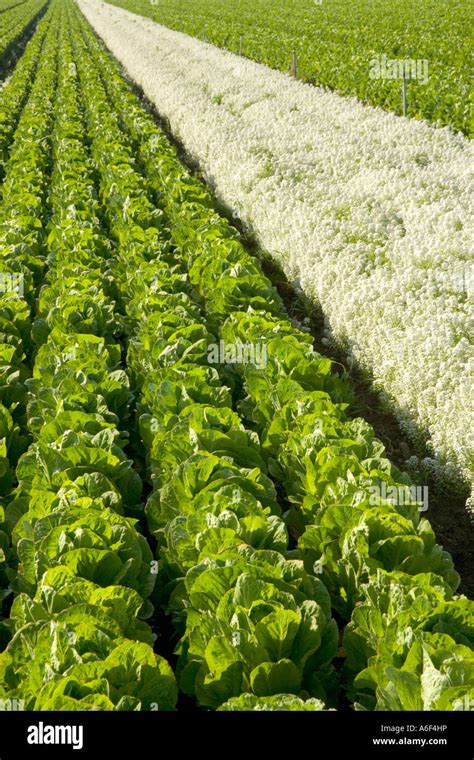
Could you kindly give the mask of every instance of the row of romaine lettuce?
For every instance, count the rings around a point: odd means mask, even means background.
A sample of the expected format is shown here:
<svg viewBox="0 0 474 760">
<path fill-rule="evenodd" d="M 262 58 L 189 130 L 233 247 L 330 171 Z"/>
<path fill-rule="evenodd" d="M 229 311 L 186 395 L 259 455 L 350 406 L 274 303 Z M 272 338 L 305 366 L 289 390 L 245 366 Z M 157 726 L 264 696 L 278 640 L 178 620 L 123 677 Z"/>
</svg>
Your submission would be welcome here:
<svg viewBox="0 0 474 760">
<path fill-rule="evenodd" d="M 2 59 L 8 53 L 11 48 L 21 37 L 25 31 L 46 4 L 47 0 L 26 0 L 26 2 L 16 5 L 6 9 L 0 13 L 0 71 L 3 62 Z"/>
<path fill-rule="evenodd" d="M 264 707 L 289 704 L 306 709 L 322 709 L 323 703 L 316 698 L 334 700 L 337 686 L 332 663 L 338 644 L 337 625 L 330 618 L 330 599 L 322 583 L 304 570 L 302 561 L 287 560 L 288 538 L 256 434 L 245 429 L 233 410 L 231 393 L 207 359 L 207 347 L 215 338 L 206 328 L 193 287 L 169 243 L 169 232 L 165 216 L 148 199 L 149 187 L 137 170 L 132 151 L 114 116 L 103 85 L 104 61 L 93 62 L 81 39 L 77 14 L 75 18 L 76 59 L 85 100 L 93 155 L 99 172 L 101 197 L 105 202 L 111 234 L 117 242 L 120 261 L 114 270 L 129 333 L 128 362 L 134 388 L 140 393 L 139 430 L 148 454 L 149 473 L 154 489 L 147 506 L 148 524 L 163 548 L 159 556 L 159 600 L 172 613 L 180 639 L 177 675 L 182 690 L 195 697 L 201 706 L 217 708 L 232 697 L 240 704 Z M 296 695 L 310 699 L 303 703 Z"/>
<path fill-rule="evenodd" d="M 33 83 L 43 45 L 50 23 L 51 10 L 49 10 L 44 18 L 39 24 L 36 32 L 28 43 L 24 53 L 18 62 L 11 76 L 2 88 L 0 104 L 0 180 L 3 180 L 5 163 L 8 159 L 8 151 L 21 113 L 25 105 Z"/>
<path fill-rule="evenodd" d="M 266 341 L 269 360 L 265 369 L 239 366 L 247 395 L 241 406 L 243 417 L 261 435 L 272 475 L 283 487 L 291 505 L 286 521 L 301 535 L 298 545 L 308 570 L 316 566 L 331 595 L 333 606 L 346 621 L 359 603 L 365 603 L 369 624 L 358 625 L 364 618 L 359 608 L 353 625 L 347 630 L 344 641 L 351 656 L 348 661 L 349 682 L 372 655 L 371 669 L 355 679 L 362 692 L 356 696 L 366 706 L 379 709 L 448 709 L 472 695 L 473 652 L 463 647 L 473 641 L 474 605 L 463 598 L 449 602 L 460 581 L 449 555 L 437 545 L 433 531 L 407 487 L 408 483 L 383 456 L 383 448 L 368 425 L 361 420 L 349 420 L 322 391 L 325 373 L 317 370 L 320 357 L 315 356 L 304 338 L 279 319 L 237 311 L 223 323 L 221 334 L 226 342 Z M 191 272 L 199 272 L 198 286 L 208 302 L 209 283 L 225 292 L 227 283 L 234 288 L 234 279 L 228 270 L 219 272 L 214 250 L 214 271 L 208 253 L 196 256 L 196 247 L 191 257 Z M 373 586 L 391 595 L 402 592 L 404 598 L 396 613 L 385 617 L 392 625 L 389 639 L 373 629 L 373 620 L 380 608 L 374 603 Z M 436 688 L 424 691 L 424 678 L 436 673 Z M 393 502 L 382 495 L 384 483 L 389 494 L 394 487 L 397 494 Z M 411 605 L 415 594 L 424 601 L 416 610 Z M 402 631 L 407 635 L 403 645 L 396 638 Z"/>
<path fill-rule="evenodd" d="M 153 609 L 147 600 L 155 583 L 152 553 L 134 518 L 125 515 L 138 509 L 142 484 L 124 450 L 126 436 L 118 429 L 124 424 L 131 396 L 126 375 L 120 368 L 121 348 L 115 341 L 120 324 L 110 294 L 111 278 L 107 276 L 109 248 L 101 233 L 97 202 L 78 100 L 79 93 L 63 4 L 56 1 L 53 19 L 58 57 L 36 81 L 35 92 L 44 87 L 45 103 L 51 96 L 55 75 L 59 74 L 52 133 L 52 168 L 48 200 L 51 223 L 43 249 L 49 266 L 40 295 L 32 335 L 37 351 L 32 379 L 27 382 L 29 427 L 34 441 L 17 466 L 18 492 L 5 511 L 20 564 L 12 586 L 17 593 L 9 618 L 12 639 L 0 657 L 0 693 L 3 699 L 23 700 L 24 709 L 174 709 L 177 693 L 174 676 L 167 662 L 153 653 L 154 633 L 145 621 Z M 24 156 L 41 149 L 46 163 L 49 143 L 46 131 L 40 143 L 36 132 L 21 141 Z M 6 186 L 22 167 L 19 160 L 7 168 Z M 47 131 L 50 126 L 47 117 L 41 127 Z M 22 248 L 15 253 L 20 261 L 23 257 Z"/>
<path fill-rule="evenodd" d="M 454 709 L 469 702 L 472 693 L 474 605 L 463 597 L 452 598 L 459 581 L 450 556 L 437 545 L 430 526 L 408 488 L 411 482 L 389 463 L 371 428 L 363 420 L 350 420 L 340 402 L 344 397 L 341 383 L 329 374 L 329 363 L 312 350 L 310 339 L 283 317 L 277 295 L 256 264 L 237 241 L 228 224 L 216 215 L 207 191 L 187 174 L 152 119 L 145 113 L 111 61 L 102 51 L 89 30 L 83 25 L 89 52 L 104 68 L 103 82 L 139 153 L 145 170 L 170 223 L 173 245 L 189 275 L 189 282 L 204 300 L 207 320 L 214 333 L 229 343 L 265 342 L 269 359 L 265 367 L 234 365 L 234 372 L 244 385 L 244 397 L 238 407 L 243 420 L 261 436 L 268 472 L 284 489 L 291 506 L 285 519 L 300 536 L 299 553 L 310 573 L 315 566 L 331 593 L 333 605 L 343 620 L 353 619 L 346 630 L 345 642 L 348 658 L 346 673 L 350 696 L 365 707 L 381 709 Z M 178 425 L 167 447 L 163 441 L 169 432 L 158 429 L 164 394 L 160 391 L 159 413 L 144 424 L 144 438 L 151 446 L 151 464 L 157 490 L 147 506 L 152 525 L 161 537 L 165 558 L 177 541 L 164 525 L 173 514 L 166 511 L 169 501 L 176 506 L 174 487 L 163 483 L 189 448 L 188 438 L 201 447 L 205 429 L 201 415 L 170 418 L 170 424 Z M 186 356 L 204 362 L 205 336 L 186 329 L 186 309 L 182 319 L 184 335 L 168 327 L 164 332 L 165 363 L 181 344 Z M 185 469 L 178 470 L 179 491 L 189 499 L 192 486 Z M 150 361 L 151 337 L 143 340 L 141 362 Z M 397 499 L 383 498 L 383 485 L 396 488 Z M 179 539 L 192 544 L 180 523 Z M 155 448 L 149 432 L 158 436 Z"/>
<path fill-rule="evenodd" d="M 15 480 L 14 470 L 19 456 L 26 448 L 28 441 L 26 418 L 26 393 L 25 380 L 31 375 L 31 309 L 43 270 L 43 261 L 39 251 L 42 229 L 38 212 L 45 200 L 47 157 L 41 146 L 48 135 L 51 122 L 51 105 L 55 83 L 55 68 L 54 63 L 56 47 L 53 32 L 48 29 L 49 20 L 44 19 L 11 79 L 3 90 L 0 108 L 0 180 L 6 177 L 2 187 L 0 214 L 0 427 L 0 517 L 1 533 L 0 582 L 2 602 L 8 604 L 10 593 L 8 579 L 8 564 L 12 559 L 9 536 L 3 528 L 4 506 L 10 497 Z M 0 646 L 8 639 L 8 634 L 3 624 L 0 628 Z M 43 47 L 42 63 L 38 66 L 40 53 Z M 35 81 L 37 66 L 39 75 Z"/>
<path fill-rule="evenodd" d="M 0 346 L 2 360 L 1 393 L 0 399 L 4 418 L 7 408 L 18 428 L 24 431 L 26 422 L 24 379 L 28 372 L 31 350 L 30 330 L 31 326 L 30 311 L 43 272 L 44 262 L 40 250 L 43 233 L 40 214 L 46 195 L 48 156 L 43 147 L 51 126 L 51 109 L 56 77 L 55 55 L 56 47 L 52 30 L 45 41 L 46 21 L 38 32 L 40 44 L 35 43 L 27 53 L 27 66 L 21 66 L 19 76 L 13 78 L 7 89 L 5 102 L 1 110 L 4 167 L 6 175 L 1 188 L 0 229 L 0 251 L 1 323 Z M 40 47 L 44 43 L 44 52 L 34 85 L 26 82 L 34 75 Z M 29 89 L 31 94 L 22 112 L 21 107 Z M 4 435 L 7 444 L 11 436 Z M 16 85 L 20 94 L 15 96 Z M 10 465 L 16 458 L 12 455 Z"/>
</svg>

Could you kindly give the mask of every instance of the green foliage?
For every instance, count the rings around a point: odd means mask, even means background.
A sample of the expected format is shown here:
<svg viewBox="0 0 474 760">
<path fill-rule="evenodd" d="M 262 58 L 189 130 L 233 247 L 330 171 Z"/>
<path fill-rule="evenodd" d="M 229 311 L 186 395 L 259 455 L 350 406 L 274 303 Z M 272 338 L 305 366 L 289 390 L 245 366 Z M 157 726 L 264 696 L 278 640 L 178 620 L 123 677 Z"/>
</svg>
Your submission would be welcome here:
<svg viewBox="0 0 474 760">
<path fill-rule="evenodd" d="M 249 58 L 285 72 L 290 72 L 293 51 L 297 52 L 297 69 L 299 78 L 402 114 L 401 79 L 371 78 L 372 61 L 385 55 L 388 60 L 428 61 L 428 81 L 411 79 L 408 83 L 408 115 L 451 127 L 467 134 L 472 133 L 472 90 L 469 79 L 472 62 L 470 3 L 466 0 L 456 0 L 447 4 L 441 0 L 399 0 L 395 3 L 385 0 L 356 0 L 350 4 L 350 13 L 346 0 L 294 0 L 290 3 L 280 0 L 163 0 L 155 4 L 142 0 L 109 0 L 113 4 L 151 18 L 159 23 L 206 41 L 236 53 L 240 51 L 240 39 L 243 34 L 243 54 Z"/>
</svg>

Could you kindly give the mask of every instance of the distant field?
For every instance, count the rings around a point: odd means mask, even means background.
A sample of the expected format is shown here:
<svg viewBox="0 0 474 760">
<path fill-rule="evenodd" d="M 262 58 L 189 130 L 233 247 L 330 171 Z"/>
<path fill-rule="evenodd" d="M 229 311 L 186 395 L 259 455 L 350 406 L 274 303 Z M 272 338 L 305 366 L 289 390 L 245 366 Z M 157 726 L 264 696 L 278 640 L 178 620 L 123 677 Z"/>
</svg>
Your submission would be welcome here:
<svg viewBox="0 0 474 760">
<path fill-rule="evenodd" d="M 293 50 L 297 52 L 297 68 L 299 77 L 402 114 L 401 78 L 374 78 L 371 74 L 375 58 L 381 63 L 385 74 L 392 74 L 391 60 L 410 60 L 419 78 L 408 83 L 408 115 L 450 126 L 467 134 L 471 133 L 470 112 L 472 105 L 469 76 L 472 71 L 472 18 L 469 0 L 398 0 L 394 3 L 389 0 L 296 0 L 289 2 L 281 0 L 112 0 L 114 4 L 152 18 L 158 22 L 196 37 L 204 37 L 215 45 L 239 52 L 242 34 L 243 54 L 279 70 L 290 70 Z"/>
<path fill-rule="evenodd" d="M 5 59 L 14 44 L 18 41 L 29 25 L 45 4 L 46 0 L 0 0 L 0 71 L 5 63 Z"/>
</svg>

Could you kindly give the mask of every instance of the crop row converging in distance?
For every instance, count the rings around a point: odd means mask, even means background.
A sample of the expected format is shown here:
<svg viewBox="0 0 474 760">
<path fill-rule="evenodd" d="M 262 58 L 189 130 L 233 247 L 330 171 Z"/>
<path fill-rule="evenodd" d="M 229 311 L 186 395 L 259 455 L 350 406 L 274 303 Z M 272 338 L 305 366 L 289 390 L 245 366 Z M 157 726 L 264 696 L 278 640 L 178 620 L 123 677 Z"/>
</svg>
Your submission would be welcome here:
<svg viewBox="0 0 474 760">
<path fill-rule="evenodd" d="M 23 0 L 20 2 L 12 0 L 0 0 L 0 67 L 2 64 L 2 58 L 6 57 L 9 52 L 12 48 L 21 38 L 24 33 L 35 18 L 39 15 L 46 5 L 47 0 Z"/>
<path fill-rule="evenodd" d="M 330 371 L 330 362 L 313 351 L 311 337 L 290 322 L 277 293 L 227 221 L 216 212 L 210 194 L 188 172 L 71 0 L 54 0 L 6 87 L 0 108 L 2 142 L 0 236 L 4 288 L 0 300 L 2 459 L 2 518 L 0 575 L 6 608 L 13 592 L 13 607 L 1 624 L 0 697 L 22 700 L 29 709 L 174 709 L 178 687 L 204 707 L 229 709 L 283 707 L 314 710 L 338 706 L 342 696 L 367 709 L 457 709 L 471 699 L 473 604 L 455 594 L 459 578 L 409 492 L 409 479 L 388 462 L 368 423 L 347 416 L 348 387 Z M 265 343 L 267 356 L 262 365 L 209 365 L 209 350 L 221 340 L 230 344 Z M 151 628 L 158 606 L 169 612 L 176 632 L 178 663 L 174 675 Z M 384 484 L 404 491 L 403 505 L 371 497 Z M 159 545 L 155 558 L 143 532 L 144 521 Z M 142 481 L 152 486 L 144 508 Z"/>
</svg>

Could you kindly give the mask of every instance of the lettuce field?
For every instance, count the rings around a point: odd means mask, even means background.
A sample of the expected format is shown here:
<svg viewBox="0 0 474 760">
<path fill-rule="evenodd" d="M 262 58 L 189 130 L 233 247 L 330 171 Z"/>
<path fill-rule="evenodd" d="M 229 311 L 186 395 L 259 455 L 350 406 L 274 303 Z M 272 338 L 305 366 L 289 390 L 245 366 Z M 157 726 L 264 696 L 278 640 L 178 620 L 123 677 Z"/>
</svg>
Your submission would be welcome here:
<svg viewBox="0 0 474 760">
<path fill-rule="evenodd" d="M 472 135 L 472 111 L 473 95 L 471 78 L 473 61 L 472 40 L 472 8 L 469 0 L 398 0 L 394 2 L 385 0 L 337 0 L 207 0 L 111 0 L 115 5 L 145 15 L 162 24 L 282 71 L 291 71 L 293 51 L 298 75 L 305 80 L 402 114 L 401 83 L 393 77 L 377 78 L 374 63 L 378 57 L 423 63 L 424 76 L 417 77 L 415 68 L 409 84 L 408 115 L 442 124 Z M 413 72 L 407 62 L 408 76 Z"/>
<path fill-rule="evenodd" d="M 190 90 L 186 81 L 203 47 L 216 77 L 232 56 L 185 35 L 186 24 L 202 20 L 184 0 L 176 6 L 182 32 L 156 31 L 154 23 L 97 0 L 0 1 L 0 56 L 14 42 L 23 48 L 15 63 L 5 63 L 0 103 L 0 705 L 17 704 L 27 711 L 461 711 L 474 706 L 474 603 L 462 591 L 470 586 L 430 523 L 420 456 L 396 463 L 361 410 L 354 382 L 333 355 L 330 341 L 318 352 L 305 296 L 314 296 L 303 277 L 287 296 L 258 245 L 260 232 L 283 244 L 275 219 L 289 228 L 300 212 L 278 206 L 280 189 L 324 199 L 324 185 L 298 188 L 298 145 L 282 165 L 294 171 L 272 184 L 279 146 L 262 147 L 257 126 L 243 129 L 237 85 L 232 103 L 224 89 Z M 352 224 L 353 239 L 338 231 L 327 237 L 327 256 L 309 275 L 326 279 L 346 313 L 355 308 L 330 268 L 354 266 L 354 293 L 373 267 L 401 260 L 405 236 L 413 277 L 430 268 L 419 248 L 430 233 L 438 277 L 420 296 L 424 311 L 405 303 L 417 332 L 411 343 L 399 328 L 399 345 L 414 356 L 429 322 L 435 342 L 450 327 L 442 352 L 432 343 L 424 361 L 437 354 L 445 382 L 426 370 L 424 418 L 433 438 L 434 482 L 450 483 L 465 500 L 472 464 L 468 424 L 468 373 L 472 360 L 465 170 L 469 151 L 466 90 L 459 72 L 467 61 L 462 35 L 463 1 L 449 37 L 437 42 L 438 74 L 412 114 L 450 125 L 440 128 L 349 101 L 367 133 L 377 120 L 379 152 L 348 130 L 368 187 L 388 180 L 375 172 L 388 160 L 399 198 L 410 190 L 404 179 L 416 163 L 417 209 L 427 203 L 424 233 L 410 238 L 419 218 L 395 219 L 396 196 L 385 197 L 373 211 L 397 230 L 397 246 L 384 250 L 380 222 L 351 221 L 351 189 L 347 155 L 323 151 L 333 170 L 323 180 L 335 184 L 339 159 L 347 182 L 346 211 L 331 197 L 333 217 Z M 337 2 L 315 45 L 327 43 L 327 58 L 300 59 L 308 77 L 374 103 L 368 81 L 333 65 L 343 38 L 337 20 L 341 2 Z M 247 13 L 241 16 L 260 60 L 279 69 L 295 43 L 293 26 L 276 41 L 271 30 L 281 4 L 267 1 L 256 6 L 267 19 L 270 6 L 276 16 L 266 25 Z M 249 237 L 245 211 L 233 215 L 225 189 L 238 187 L 241 166 L 249 186 L 276 203 L 267 232 L 255 222 Z M 205 25 L 208 40 L 236 48 L 231 6 L 223 0 L 208 7 L 220 20 Z M 277 110 L 292 96 L 291 114 L 303 113 L 302 97 L 315 88 L 268 69 L 282 95 L 272 102 Z M 401 278 L 393 295 L 383 279 L 386 298 L 396 304 L 387 314 L 386 343 L 393 341 L 405 285 Z M 325 93 L 307 108 L 333 108 L 340 116 L 337 138 L 344 144 L 345 105 L 339 94 Z M 119 3 L 170 24 L 172 3 L 148 6 L 144 3 Z M 371 48 L 381 4 L 357 1 L 356 15 L 373 6 L 363 43 Z M 358 314 L 362 342 L 385 318 L 363 306 Z M 187 47 L 188 72 L 167 69 L 179 37 Z M 407 164 L 397 164 L 392 128 L 400 123 L 406 137 Z M 323 247 L 329 218 L 321 205 L 311 222 Z M 250 61 L 251 73 L 270 100 L 266 69 Z M 437 3 L 429 0 L 418 17 L 422 31 Z M 378 104 L 397 111 L 390 86 Z M 460 287 L 450 279 L 452 260 L 465 277 Z M 420 370 L 404 376 L 403 384 L 419 396 L 414 379 Z M 423 52 L 436 43 L 413 28 Z M 315 157 L 303 170 L 321 177 Z M 334 240 L 353 258 L 337 258 Z M 211 160 L 214 155 L 226 162 L 225 175 Z M 256 103 L 247 89 L 246 113 Z M 210 138 L 218 125 L 222 147 Z M 146 49 L 139 55 L 134 34 Z"/>
<path fill-rule="evenodd" d="M 46 0 L 15 0 L 0 0 L 0 72 L 3 65 L 12 53 L 16 44 L 24 33 L 39 16 L 46 5 Z"/>
</svg>

